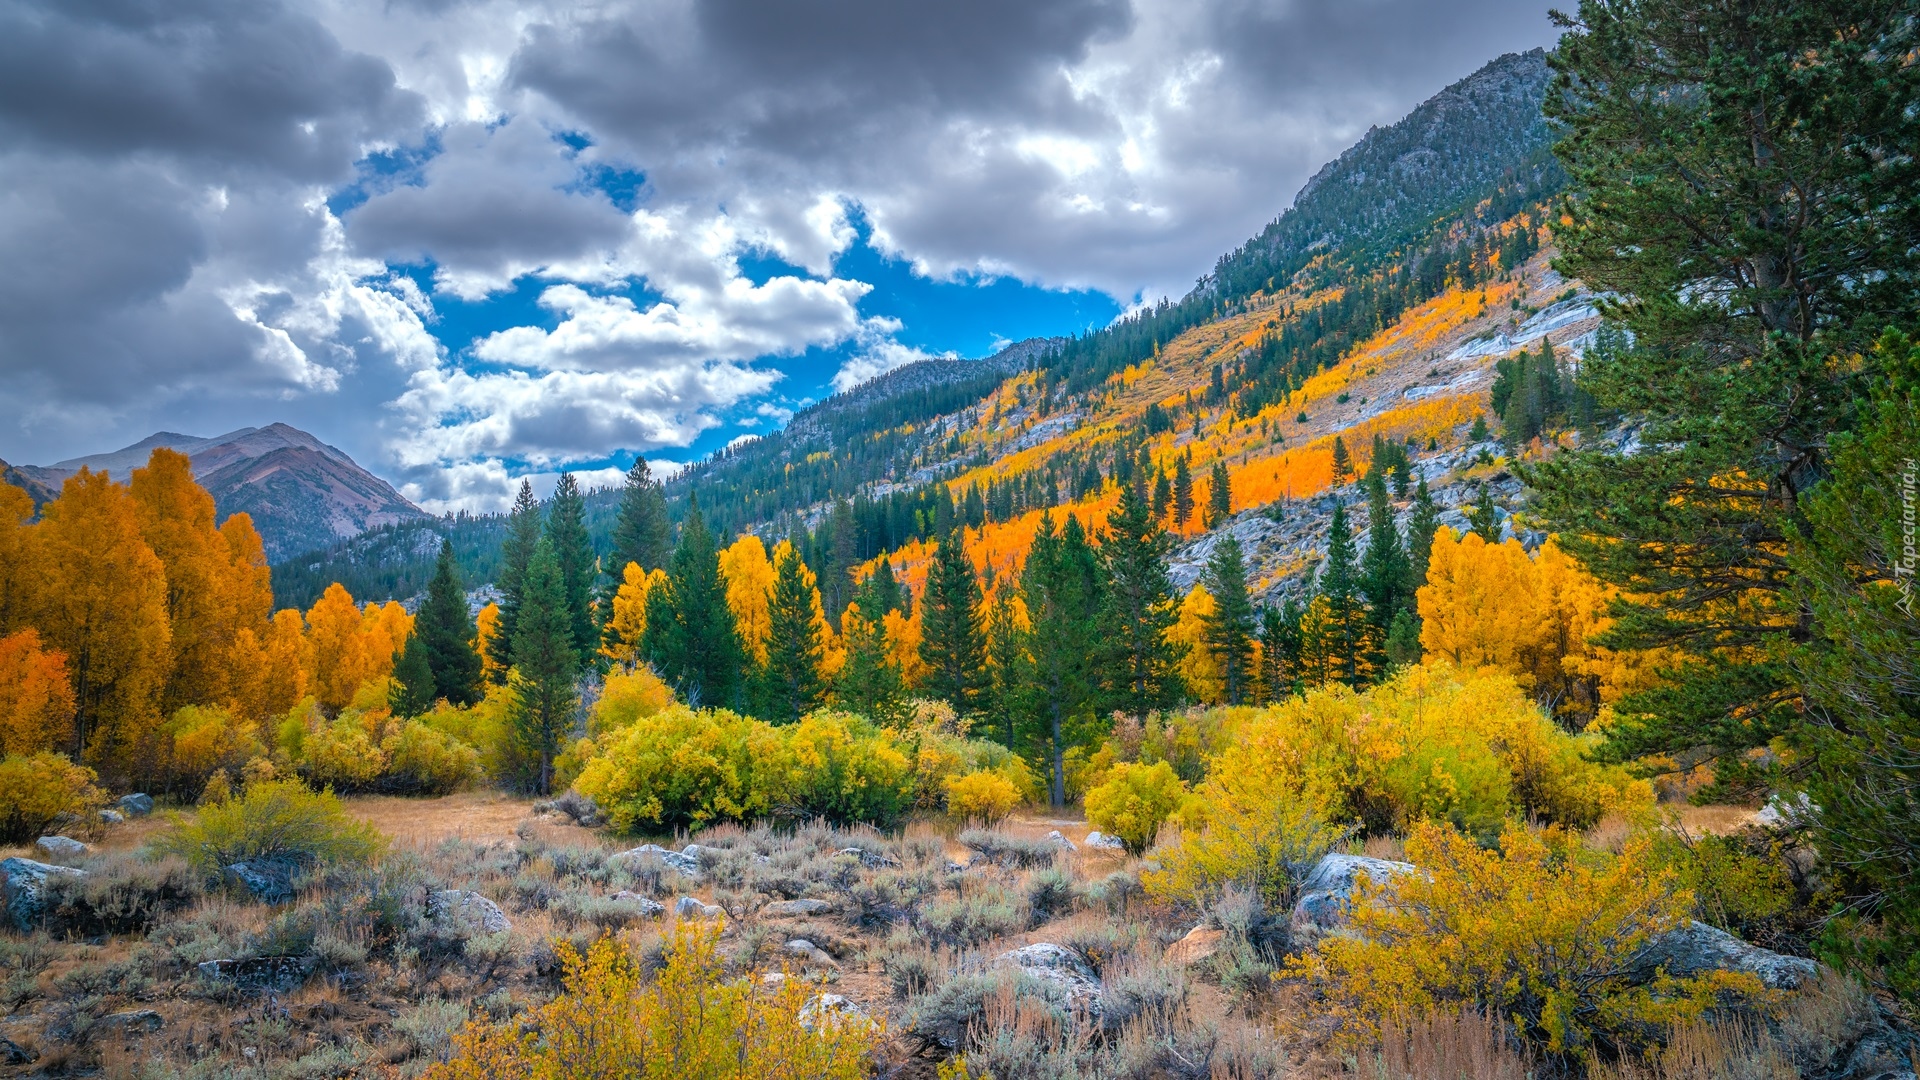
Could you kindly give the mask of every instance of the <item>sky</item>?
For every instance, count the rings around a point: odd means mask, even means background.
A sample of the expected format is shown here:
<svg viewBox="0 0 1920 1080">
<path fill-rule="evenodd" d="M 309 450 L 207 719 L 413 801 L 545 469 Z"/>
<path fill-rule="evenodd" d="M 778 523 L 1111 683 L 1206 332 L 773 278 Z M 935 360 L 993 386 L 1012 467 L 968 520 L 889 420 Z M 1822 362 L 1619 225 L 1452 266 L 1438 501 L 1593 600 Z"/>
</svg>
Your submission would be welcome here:
<svg viewBox="0 0 1920 1080">
<path fill-rule="evenodd" d="M 1140 303 L 1185 293 L 1218 259 L 1278 214 L 1321 163 L 1499 54 L 1553 43 L 1545 3 L 1538 0 L 646 0 L 0 0 L 0 460 L 37 465 L 121 447 L 162 429 L 201 436 L 283 420 L 340 447 L 429 511 L 503 509 L 523 475 L 545 488 L 562 469 L 611 485 L 638 454 L 668 470 L 744 436 L 776 430 L 797 408 L 924 356 L 978 357 L 1025 337 L 1086 333 Z"/>
</svg>

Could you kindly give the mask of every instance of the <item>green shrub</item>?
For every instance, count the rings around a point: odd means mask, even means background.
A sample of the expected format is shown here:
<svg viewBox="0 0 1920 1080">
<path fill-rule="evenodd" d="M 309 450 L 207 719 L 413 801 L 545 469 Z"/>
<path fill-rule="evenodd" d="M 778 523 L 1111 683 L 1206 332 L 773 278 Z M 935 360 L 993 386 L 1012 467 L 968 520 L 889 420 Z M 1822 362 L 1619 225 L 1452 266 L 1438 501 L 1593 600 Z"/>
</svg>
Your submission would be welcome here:
<svg viewBox="0 0 1920 1080">
<path fill-rule="evenodd" d="M 418 721 L 410 721 L 382 744 L 387 756 L 386 772 L 381 785 L 383 789 L 410 794 L 441 795 L 464 789 L 481 778 L 480 755 L 476 749 L 455 737 Z"/>
<path fill-rule="evenodd" d="M 48 752 L 29 755 L 9 755 L 0 760 L 0 843 L 24 843 L 43 833 L 47 826 L 64 815 L 83 816 L 104 805 L 105 796 L 95 785 L 96 775 L 93 770 L 70 762 L 64 755 Z"/>
<path fill-rule="evenodd" d="M 1102 830 L 1120 838 L 1135 853 L 1143 851 L 1154 842 L 1162 825 L 1180 805 L 1186 795 L 1186 786 L 1164 759 L 1151 765 L 1122 763 L 1113 766 L 1104 782 L 1087 792 L 1084 800 L 1088 821 Z"/>
<path fill-rule="evenodd" d="M 297 781 L 273 781 L 252 785 L 242 796 L 201 808 L 194 819 L 175 814 L 172 829 L 153 842 L 157 853 L 179 855 L 197 870 L 209 874 L 238 861 L 260 859 L 284 860 L 303 867 L 370 862 L 386 851 L 386 840 L 372 826 L 350 816 L 330 790 L 316 793 Z"/>
</svg>

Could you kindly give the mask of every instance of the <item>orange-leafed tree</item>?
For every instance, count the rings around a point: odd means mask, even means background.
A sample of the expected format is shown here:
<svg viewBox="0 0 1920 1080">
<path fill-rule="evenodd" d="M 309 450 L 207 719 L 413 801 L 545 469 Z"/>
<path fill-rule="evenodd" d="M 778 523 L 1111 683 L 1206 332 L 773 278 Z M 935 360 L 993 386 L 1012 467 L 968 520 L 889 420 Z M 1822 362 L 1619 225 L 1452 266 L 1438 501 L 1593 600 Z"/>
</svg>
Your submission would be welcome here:
<svg viewBox="0 0 1920 1080">
<path fill-rule="evenodd" d="M 162 695 L 173 662 L 164 564 L 142 537 L 138 507 L 126 487 L 112 481 L 106 473 L 83 469 L 65 481 L 60 498 L 44 506 L 41 523 L 32 530 L 27 561 L 33 581 L 30 622 L 38 628 L 47 646 L 66 654 L 75 692 L 74 746 L 101 774 L 117 781 L 149 775 Z"/>
<path fill-rule="evenodd" d="M 43 649 L 37 630 L 29 627 L 0 638 L 0 757 L 67 748 L 71 745 L 75 700 L 63 653 Z"/>
<path fill-rule="evenodd" d="M 24 490 L 0 481 L 0 634 L 5 634 L 25 624 L 28 617 L 28 583 L 32 565 L 29 553 L 31 527 L 27 524 L 34 512 L 32 499 Z"/>
<path fill-rule="evenodd" d="M 502 677 L 499 659 L 501 647 L 496 645 L 500 634 L 501 610 L 497 602 L 490 602 L 477 613 L 475 620 L 476 636 L 473 644 L 482 661 L 482 677 L 488 686 L 500 685 Z M 644 631 L 644 606 L 643 602 L 640 626 Z"/>
<path fill-rule="evenodd" d="M 368 604 L 363 612 L 340 583 L 331 584 L 307 614 L 311 652 L 311 665 L 308 689 L 323 706 L 337 711 L 351 702 L 355 692 L 365 682 L 391 674 L 395 651 L 404 645 L 411 619 L 396 602 L 381 606 Z"/>
</svg>

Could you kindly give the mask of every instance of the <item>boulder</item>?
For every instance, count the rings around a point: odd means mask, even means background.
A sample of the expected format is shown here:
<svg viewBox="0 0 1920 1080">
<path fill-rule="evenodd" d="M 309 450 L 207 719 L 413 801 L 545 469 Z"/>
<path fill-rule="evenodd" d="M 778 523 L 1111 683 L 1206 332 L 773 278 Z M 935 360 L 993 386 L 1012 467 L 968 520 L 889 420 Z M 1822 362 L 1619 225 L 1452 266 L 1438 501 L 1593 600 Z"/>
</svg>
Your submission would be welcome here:
<svg viewBox="0 0 1920 1080">
<path fill-rule="evenodd" d="M 996 958 L 993 966 L 1014 969 L 1037 980 L 1060 988 L 1069 1006 L 1097 1022 L 1102 1012 L 1102 987 L 1097 975 L 1088 961 L 1075 950 L 1053 943 L 1042 942 L 1009 951 Z"/>
<path fill-rule="evenodd" d="M 643 917 L 657 917 L 665 913 L 665 906 L 651 898 L 625 889 L 612 894 L 611 900 L 627 904 L 637 909 Z"/>
<path fill-rule="evenodd" d="M 799 1010 L 798 1017 L 800 1025 L 809 1032 L 817 1032 L 823 1029 L 831 1031 L 840 1029 L 843 1025 L 871 1026 L 873 1022 L 871 1016 L 864 1009 L 844 996 L 836 994 L 819 994 L 809 999 Z"/>
<path fill-rule="evenodd" d="M 164 1025 L 164 1020 L 158 1012 L 151 1010 L 136 1010 L 114 1013 L 101 1018 L 95 1022 L 95 1027 L 130 1035 L 143 1034 L 160 1030 Z"/>
<path fill-rule="evenodd" d="M 61 835 L 41 836 L 36 842 L 36 847 L 50 858 L 76 858 L 90 851 L 90 847 L 83 842 Z"/>
<path fill-rule="evenodd" d="M 785 953 L 810 962 L 837 966 L 832 957 L 809 940 L 801 938 L 787 941 L 782 948 Z"/>
<path fill-rule="evenodd" d="M 832 911 L 833 905 L 826 900 L 807 898 L 795 900 L 778 901 L 767 904 L 760 910 L 760 914 L 766 917 L 808 917 L 826 914 Z"/>
<path fill-rule="evenodd" d="M 838 850 L 835 854 L 857 858 L 865 868 L 873 869 L 893 867 L 897 868 L 900 864 L 898 860 L 881 852 L 871 851 L 858 847 L 849 847 Z"/>
<path fill-rule="evenodd" d="M 699 877 L 698 845 L 688 845 L 686 851 L 678 852 L 653 844 L 646 844 L 608 857 L 609 865 L 632 859 L 652 858 L 685 875 L 692 877 Z"/>
<path fill-rule="evenodd" d="M 1650 981 L 1659 969 L 1671 976 L 1684 978 L 1719 970 L 1754 974 L 1771 990 L 1795 990 L 1818 975 L 1819 966 L 1815 961 L 1776 953 L 1750 944 L 1722 930 L 1697 921 L 1692 921 L 1651 942 L 1633 962 L 1630 972 L 1635 981 Z"/>
<path fill-rule="evenodd" d="M 1089 833 L 1085 839 L 1084 843 L 1090 850 L 1123 853 L 1127 850 L 1125 843 L 1117 837 L 1102 833 L 1096 830 Z"/>
<path fill-rule="evenodd" d="M 690 895 L 678 898 L 674 906 L 675 914 L 682 918 L 698 917 L 703 918 L 716 918 L 724 916 L 725 911 L 718 906 L 707 904 Z"/>
<path fill-rule="evenodd" d="M 427 910 L 429 917 L 448 926 L 455 927 L 470 933 L 499 933 L 511 930 L 511 922 L 496 903 L 480 893 L 461 890 L 443 890 L 432 894 L 428 901 Z"/>
<path fill-rule="evenodd" d="M 293 878 L 298 868 L 290 859 L 263 858 L 237 862 L 223 868 L 223 874 L 227 880 L 241 886 L 256 899 L 269 904 L 287 903 L 294 898 Z"/>
<path fill-rule="evenodd" d="M 1352 906 L 1359 882 L 1364 878 L 1376 886 L 1385 886 L 1397 875 L 1415 872 L 1416 868 L 1408 863 L 1342 854 L 1328 854 L 1319 860 L 1301 883 L 1300 893 L 1290 918 L 1289 929 L 1294 946 L 1300 948 L 1343 924 Z"/>
<path fill-rule="evenodd" d="M 127 817 L 119 811 L 112 809 L 101 809 L 98 813 L 99 820 L 105 824 L 123 824 Z"/>
<path fill-rule="evenodd" d="M 148 816 L 154 810 L 154 800 L 150 795 L 143 793 L 133 793 L 121 797 L 116 804 L 119 810 L 129 818 Z"/>
<path fill-rule="evenodd" d="M 1197 925 L 1182 938 L 1167 947 L 1164 956 L 1167 963 L 1182 966 L 1188 966 L 1209 958 L 1217 952 L 1226 935 L 1223 930 Z"/>
<path fill-rule="evenodd" d="M 289 956 L 268 956 L 237 959 L 217 959 L 200 963 L 196 967 L 202 977 L 218 982 L 230 983 L 245 988 L 287 992 L 303 984 L 315 965 L 313 958 Z"/>
<path fill-rule="evenodd" d="M 1044 839 L 1065 851 L 1072 852 L 1077 851 L 1077 846 L 1060 831 L 1056 829 L 1049 832 Z"/>
<path fill-rule="evenodd" d="M 85 871 L 70 867 L 58 866 L 15 857 L 0 861 L 0 899 L 9 922 L 23 933 L 42 921 L 46 913 L 45 883 L 49 876 L 85 876 Z"/>
</svg>

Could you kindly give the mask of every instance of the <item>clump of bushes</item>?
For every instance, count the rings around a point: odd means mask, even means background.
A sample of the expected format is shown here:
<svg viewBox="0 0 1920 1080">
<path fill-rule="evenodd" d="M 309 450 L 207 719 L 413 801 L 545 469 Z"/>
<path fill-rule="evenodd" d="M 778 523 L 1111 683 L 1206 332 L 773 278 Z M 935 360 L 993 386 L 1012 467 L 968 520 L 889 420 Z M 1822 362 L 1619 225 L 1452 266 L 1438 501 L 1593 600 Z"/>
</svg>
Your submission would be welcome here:
<svg viewBox="0 0 1920 1080">
<path fill-rule="evenodd" d="M 93 770 L 69 761 L 63 754 L 41 752 L 31 755 L 8 755 L 0 761 L 0 843 L 23 843 L 39 835 L 53 822 L 66 816 L 83 817 L 105 804 L 105 796 L 96 785 L 96 775 Z"/>
<path fill-rule="evenodd" d="M 866 1075 L 879 1029 L 857 1018 L 820 1017 L 810 1028 L 800 1017 L 813 989 L 796 978 L 769 992 L 750 981 L 728 978 L 717 946 L 719 927 L 678 924 L 663 941 L 664 965 L 653 980 L 646 979 L 642 959 L 612 938 L 600 937 L 582 956 L 566 941 L 556 947 L 565 990 L 549 1003 L 505 1024 L 474 1024 L 454 1038 L 451 1060 L 426 1072 L 430 1080 L 476 1080 L 505 1075 L 562 1076 L 618 1076 L 644 1080 L 720 1080 L 725 1077 L 753 1076 L 855 1080 Z M 521 1034 L 522 1026 L 543 1033 L 537 1040 Z"/>
<path fill-rule="evenodd" d="M 385 679 L 368 683 L 352 704 L 330 720 L 311 699 L 296 707 L 281 724 L 276 739 L 282 759 L 311 784 L 346 792 L 428 795 L 446 794 L 472 785 L 483 777 L 483 752 L 473 739 L 484 737 L 488 730 L 485 704 L 470 710 L 444 704 L 416 719 L 395 718 L 385 703 Z"/>
<path fill-rule="evenodd" d="M 951 816 L 963 821 L 998 822 L 1012 812 L 1022 802 L 1022 793 L 1014 783 L 998 772 L 980 771 L 949 778 L 945 783 L 947 809 Z"/>
<path fill-rule="evenodd" d="M 199 872 L 211 874 L 232 863 L 251 860 L 276 860 L 303 867 L 370 862 L 385 851 L 387 841 L 372 826 L 349 815 L 332 791 L 315 792 L 296 780 L 254 783 L 239 797 L 203 806 L 192 820 L 176 815 L 173 828 L 153 842 L 156 853 L 178 855 Z"/>
<path fill-rule="evenodd" d="M 1121 839 L 1133 853 L 1140 853 L 1152 844 L 1164 823 L 1180 805 L 1186 796 L 1186 786 L 1168 762 L 1162 760 L 1149 765 L 1137 763 L 1118 763 L 1109 770 L 1104 781 L 1086 793 L 1084 803 L 1087 819 L 1097 828 Z"/>
</svg>

